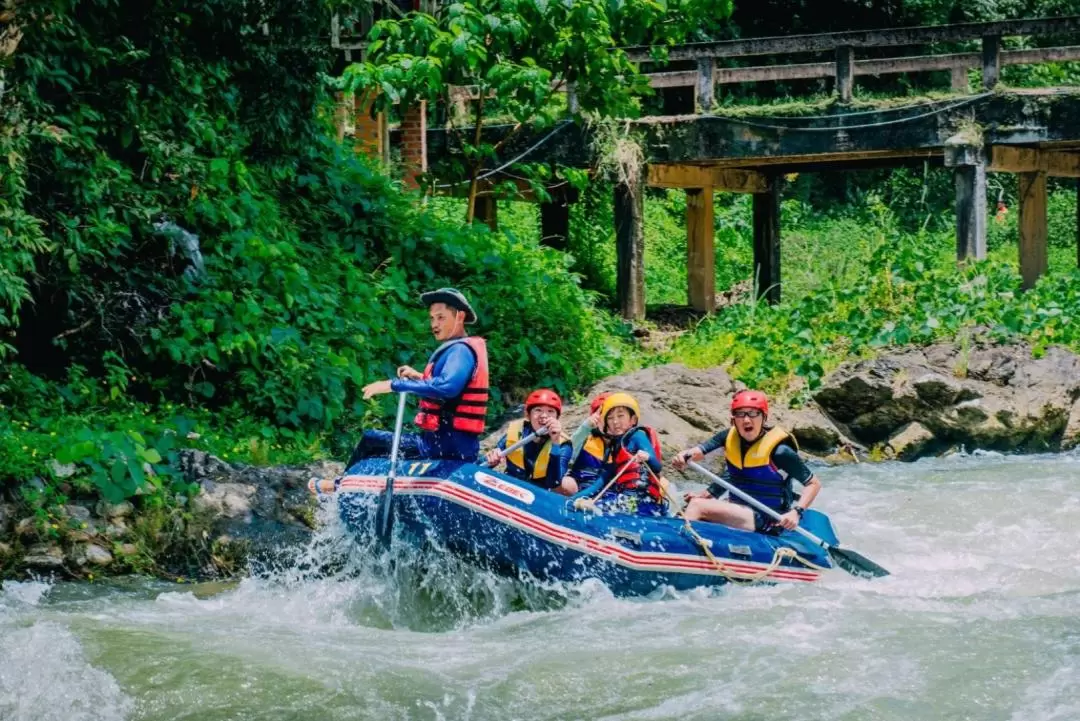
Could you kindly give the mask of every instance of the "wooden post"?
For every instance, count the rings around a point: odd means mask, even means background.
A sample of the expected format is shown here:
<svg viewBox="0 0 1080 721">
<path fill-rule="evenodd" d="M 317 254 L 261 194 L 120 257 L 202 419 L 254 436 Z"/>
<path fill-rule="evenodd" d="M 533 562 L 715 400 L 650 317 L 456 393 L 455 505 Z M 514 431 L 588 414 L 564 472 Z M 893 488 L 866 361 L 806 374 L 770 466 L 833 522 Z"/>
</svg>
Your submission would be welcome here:
<svg viewBox="0 0 1080 721">
<path fill-rule="evenodd" d="M 958 93 L 965 93 L 969 92 L 968 72 L 967 68 L 957 68 L 953 67 L 950 72 L 950 82 L 952 91 Z"/>
<path fill-rule="evenodd" d="M 1019 241 L 1020 267 L 1023 289 L 1030 290 L 1048 269 L 1047 232 L 1047 177 L 1044 171 L 1018 173 L 1019 185 Z"/>
<path fill-rule="evenodd" d="M 715 100 L 715 60 L 711 58 L 698 60 L 698 74 L 696 88 L 696 105 L 700 112 L 706 114 L 711 114 Z"/>
<path fill-rule="evenodd" d="M 769 179 L 769 188 L 767 192 L 753 194 L 753 260 L 755 292 L 772 304 L 779 302 L 781 297 L 780 238 L 780 186 L 778 177 L 772 175 Z"/>
<path fill-rule="evenodd" d="M 617 183 L 614 192 L 614 217 L 616 236 L 616 293 L 621 314 L 625 319 L 636 320 L 645 318 L 644 241 L 643 207 L 645 182 L 643 177 L 638 177 L 627 183 Z"/>
<path fill-rule="evenodd" d="M 842 103 L 851 102 L 853 95 L 854 63 L 854 49 L 848 46 L 836 48 L 836 90 Z"/>
<path fill-rule="evenodd" d="M 960 263 L 968 259 L 983 260 L 986 256 L 986 234 L 987 224 L 986 193 L 986 155 L 981 145 L 973 145 L 966 138 L 956 136 L 945 143 L 945 166 L 954 168 L 956 198 L 957 258 Z"/>
<path fill-rule="evenodd" d="M 482 191 L 477 195 L 475 203 L 474 223 L 486 223 L 491 231 L 496 231 L 498 227 L 497 218 L 497 199 L 489 189 L 486 193 Z"/>
<path fill-rule="evenodd" d="M 1000 36 L 990 35 L 982 38 L 982 63 L 983 87 L 988 90 L 992 89 L 997 85 L 1000 75 L 1000 50 L 1001 40 Z"/>
<path fill-rule="evenodd" d="M 555 197 L 550 202 L 542 203 L 540 207 L 541 243 L 557 250 L 565 251 L 568 246 L 570 215 L 569 203 L 565 198 Z"/>
<path fill-rule="evenodd" d="M 690 306 L 696 310 L 708 312 L 715 310 L 716 300 L 715 283 L 714 220 L 714 199 L 712 186 L 698 189 L 687 189 L 687 219 L 688 301 Z"/>
</svg>

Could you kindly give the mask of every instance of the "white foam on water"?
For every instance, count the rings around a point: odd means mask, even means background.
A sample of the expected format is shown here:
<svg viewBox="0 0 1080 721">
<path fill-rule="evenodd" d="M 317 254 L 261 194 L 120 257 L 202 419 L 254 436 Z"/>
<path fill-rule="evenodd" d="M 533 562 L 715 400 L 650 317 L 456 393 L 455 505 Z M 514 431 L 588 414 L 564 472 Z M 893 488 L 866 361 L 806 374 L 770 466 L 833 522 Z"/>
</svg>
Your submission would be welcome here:
<svg viewBox="0 0 1080 721">
<path fill-rule="evenodd" d="M 39 621 L 27 627 L 4 626 L 0 640 L 0 717 L 6 721 L 122 721 L 128 718 L 134 707 L 132 700 L 123 693 L 111 675 L 89 663 L 78 640 L 68 629 L 58 623 Z"/>
</svg>

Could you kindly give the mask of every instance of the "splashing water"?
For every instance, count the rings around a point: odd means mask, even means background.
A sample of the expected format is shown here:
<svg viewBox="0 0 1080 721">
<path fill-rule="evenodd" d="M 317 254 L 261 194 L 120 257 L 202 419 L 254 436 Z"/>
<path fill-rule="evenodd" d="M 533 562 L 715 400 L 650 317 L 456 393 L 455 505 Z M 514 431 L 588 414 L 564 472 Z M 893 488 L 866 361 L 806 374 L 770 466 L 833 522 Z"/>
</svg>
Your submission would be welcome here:
<svg viewBox="0 0 1080 721">
<path fill-rule="evenodd" d="M 1080 509 L 1080 456 L 1017 457 L 975 454 L 917 463 L 825 469 L 820 506 L 829 513 L 845 544 L 889 568 L 894 575 L 870 582 L 834 573 L 817 585 L 741 587 L 718 593 L 661 594 L 649 599 L 616 599 L 601 585 L 526 584 L 494 576 L 431 550 L 387 554 L 349 538 L 328 508 L 326 526 L 305 549 L 285 549 L 280 557 L 240 583 L 186 586 L 140 581 L 87 584 L 6 583 L 0 593 L 0 718 L 5 721 L 219 719 L 718 719 L 1000 719 L 1004 721 L 1073 721 L 1080 717 L 1080 538 L 1073 520 Z"/>
</svg>

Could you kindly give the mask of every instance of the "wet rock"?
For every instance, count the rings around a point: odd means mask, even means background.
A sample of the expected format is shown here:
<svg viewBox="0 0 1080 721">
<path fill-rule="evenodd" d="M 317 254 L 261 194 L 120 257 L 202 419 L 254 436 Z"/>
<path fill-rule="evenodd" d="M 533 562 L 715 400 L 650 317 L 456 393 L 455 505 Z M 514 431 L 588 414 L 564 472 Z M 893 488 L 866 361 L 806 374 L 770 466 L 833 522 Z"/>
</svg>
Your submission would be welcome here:
<svg viewBox="0 0 1080 721">
<path fill-rule="evenodd" d="M 28 567 L 40 569 L 54 569 L 62 567 L 64 564 L 63 552 L 59 546 L 53 543 L 37 544 L 30 547 L 27 553 L 24 557 L 23 562 Z"/>
<path fill-rule="evenodd" d="M 28 517 L 19 520 L 15 526 L 15 532 L 17 536 L 24 537 L 35 537 L 38 533 L 38 529 L 36 519 L 32 517 Z"/>
<path fill-rule="evenodd" d="M 253 500 L 257 491 L 256 485 L 249 484 L 204 481 L 200 493 L 194 500 L 195 508 L 207 512 L 226 518 L 232 519 L 249 517 Z"/>
<path fill-rule="evenodd" d="M 193 510 L 202 517 L 209 518 L 212 533 L 241 542 L 235 547 L 248 549 L 257 554 L 276 552 L 281 546 L 302 541 L 309 536 L 315 500 L 306 488 L 310 477 L 334 478 L 345 472 L 342 463 L 322 462 L 300 467 L 259 467 L 225 463 L 200 451 L 183 451 L 179 461 L 189 481 L 201 484 L 200 492 L 192 502 Z"/>
<path fill-rule="evenodd" d="M 203 483 L 208 480 L 225 482 L 236 473 L 236 468 L 228 463 L 203 451 L 189 450 L 182 453 L 180 457 L 180 469 L 189 483 Z"/>
<path fill-rule="evenodd" d="M 112 554 L 107 550 L 95 544 L 87 544 L 85 547 L 85 555 L 87 560 L 90 564 L 102 567 L 110 565 L 114 560 Z"/>
<path fill-rule="evenodd" d="M 954 380 L 935 373 L 929 373 L 920 377 L 912 384 L 918 398 L 930 408 L 943 408 L 954 404 L 963 392 L 964 388 Z"/>
<path fill-rule="evenodd" d="M 6 559 L 11 557 L 13 553 L 13 549 L 11 545 L 0 541 L 0 559 Z"/>
<path fill-rule="evenodd" d="M 889 438 L 887 445 L 893 456 L 900 460 L 912 460 L 922 455 L 923 450 L 935 441 L 935 436 L 926 428 L 916 421 L 906 425 L 895 434 Z"/>
<path fill-rule="evenodd" d="M 98 516 L 109 519 L 125 518 L 133 514 L 134 508 L 132 503 L 125 501 L 116 504 L 112 504 L 102 501 L 97 504 L 95 509 Z"/>
<path fill-rule="evenodd" d="M 123 543 L 117 548 L 118 552 L 121 556 L 133 556 L 139 553 L 138 547 L 134 544 L 128 543 Z"/>
<path fill-rule="evenodd" d="M 66 532 L 65 539 L 70 543 L 90 542 L 95 536 L 95 534 L 86 529 L 73 529 Z"/>
<path fill-rule="evenodd" d="M 84 506 L 75 504 L 70 504 L 63 507 L 64 511 L 68 518 L 78 523 L 85 523 L 90 521 L 92 515 L 90 509 Z"/>
<path fill-rule="evenodd" d="M 111 540 L 115 540 L 123 538 L 129 533 L 129 528 L 126 522 L 123 518 L 115 518 L 113 522 L 107 525 L 104 530 L 105 537 Z"/>
<path fill-rule="evenodd" d="M 6 534 L 11 530 L 14 524 L 17 511 L 16 506 L 9 504 L 0 504 L 0 534 Z"/>
<path fill-rule="evenodd" d="M 1062 445 L 1063 449 L 1068 450 L 1075 448 L 1080 447 L 1080 399 L 1073 404 L 1063 435 Z"/>
</svg>

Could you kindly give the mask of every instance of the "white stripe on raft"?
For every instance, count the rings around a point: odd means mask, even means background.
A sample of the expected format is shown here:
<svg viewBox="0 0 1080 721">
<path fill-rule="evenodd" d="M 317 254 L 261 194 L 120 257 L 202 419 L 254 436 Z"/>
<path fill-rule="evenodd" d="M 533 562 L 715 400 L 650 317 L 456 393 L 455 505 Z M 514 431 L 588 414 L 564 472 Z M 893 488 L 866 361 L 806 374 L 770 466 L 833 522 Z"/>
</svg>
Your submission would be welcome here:
<svg viewBox="0 0 1080 721">
<path fill-rule="evenodd" d="M 544 538 L 550 542 L 600 557 L 631 569 L 658 572 L 692 573 L 704 575 L 723 576 L 709 559 L 684 554 L 636 552 L 614 543 L 572 531 L 551 523 L 539 517 L 450 481 L 419 477 L 397 477 L 395 481 L 395 492 L 405 495 L 435 495 L 468 507 L 482 514 Z M 352 475 L 342 478 L 337 492 L 380 494 L 385 488 L 385 477 Z M 806 582 L 818 580 L 821 572 L 783 567 L 778 567 L 766 575 L 769 579 Z M 751 577 L 768 567 L 767 563 L 725 559 L 720 560 L 729 575 Z"/>
</svg>

